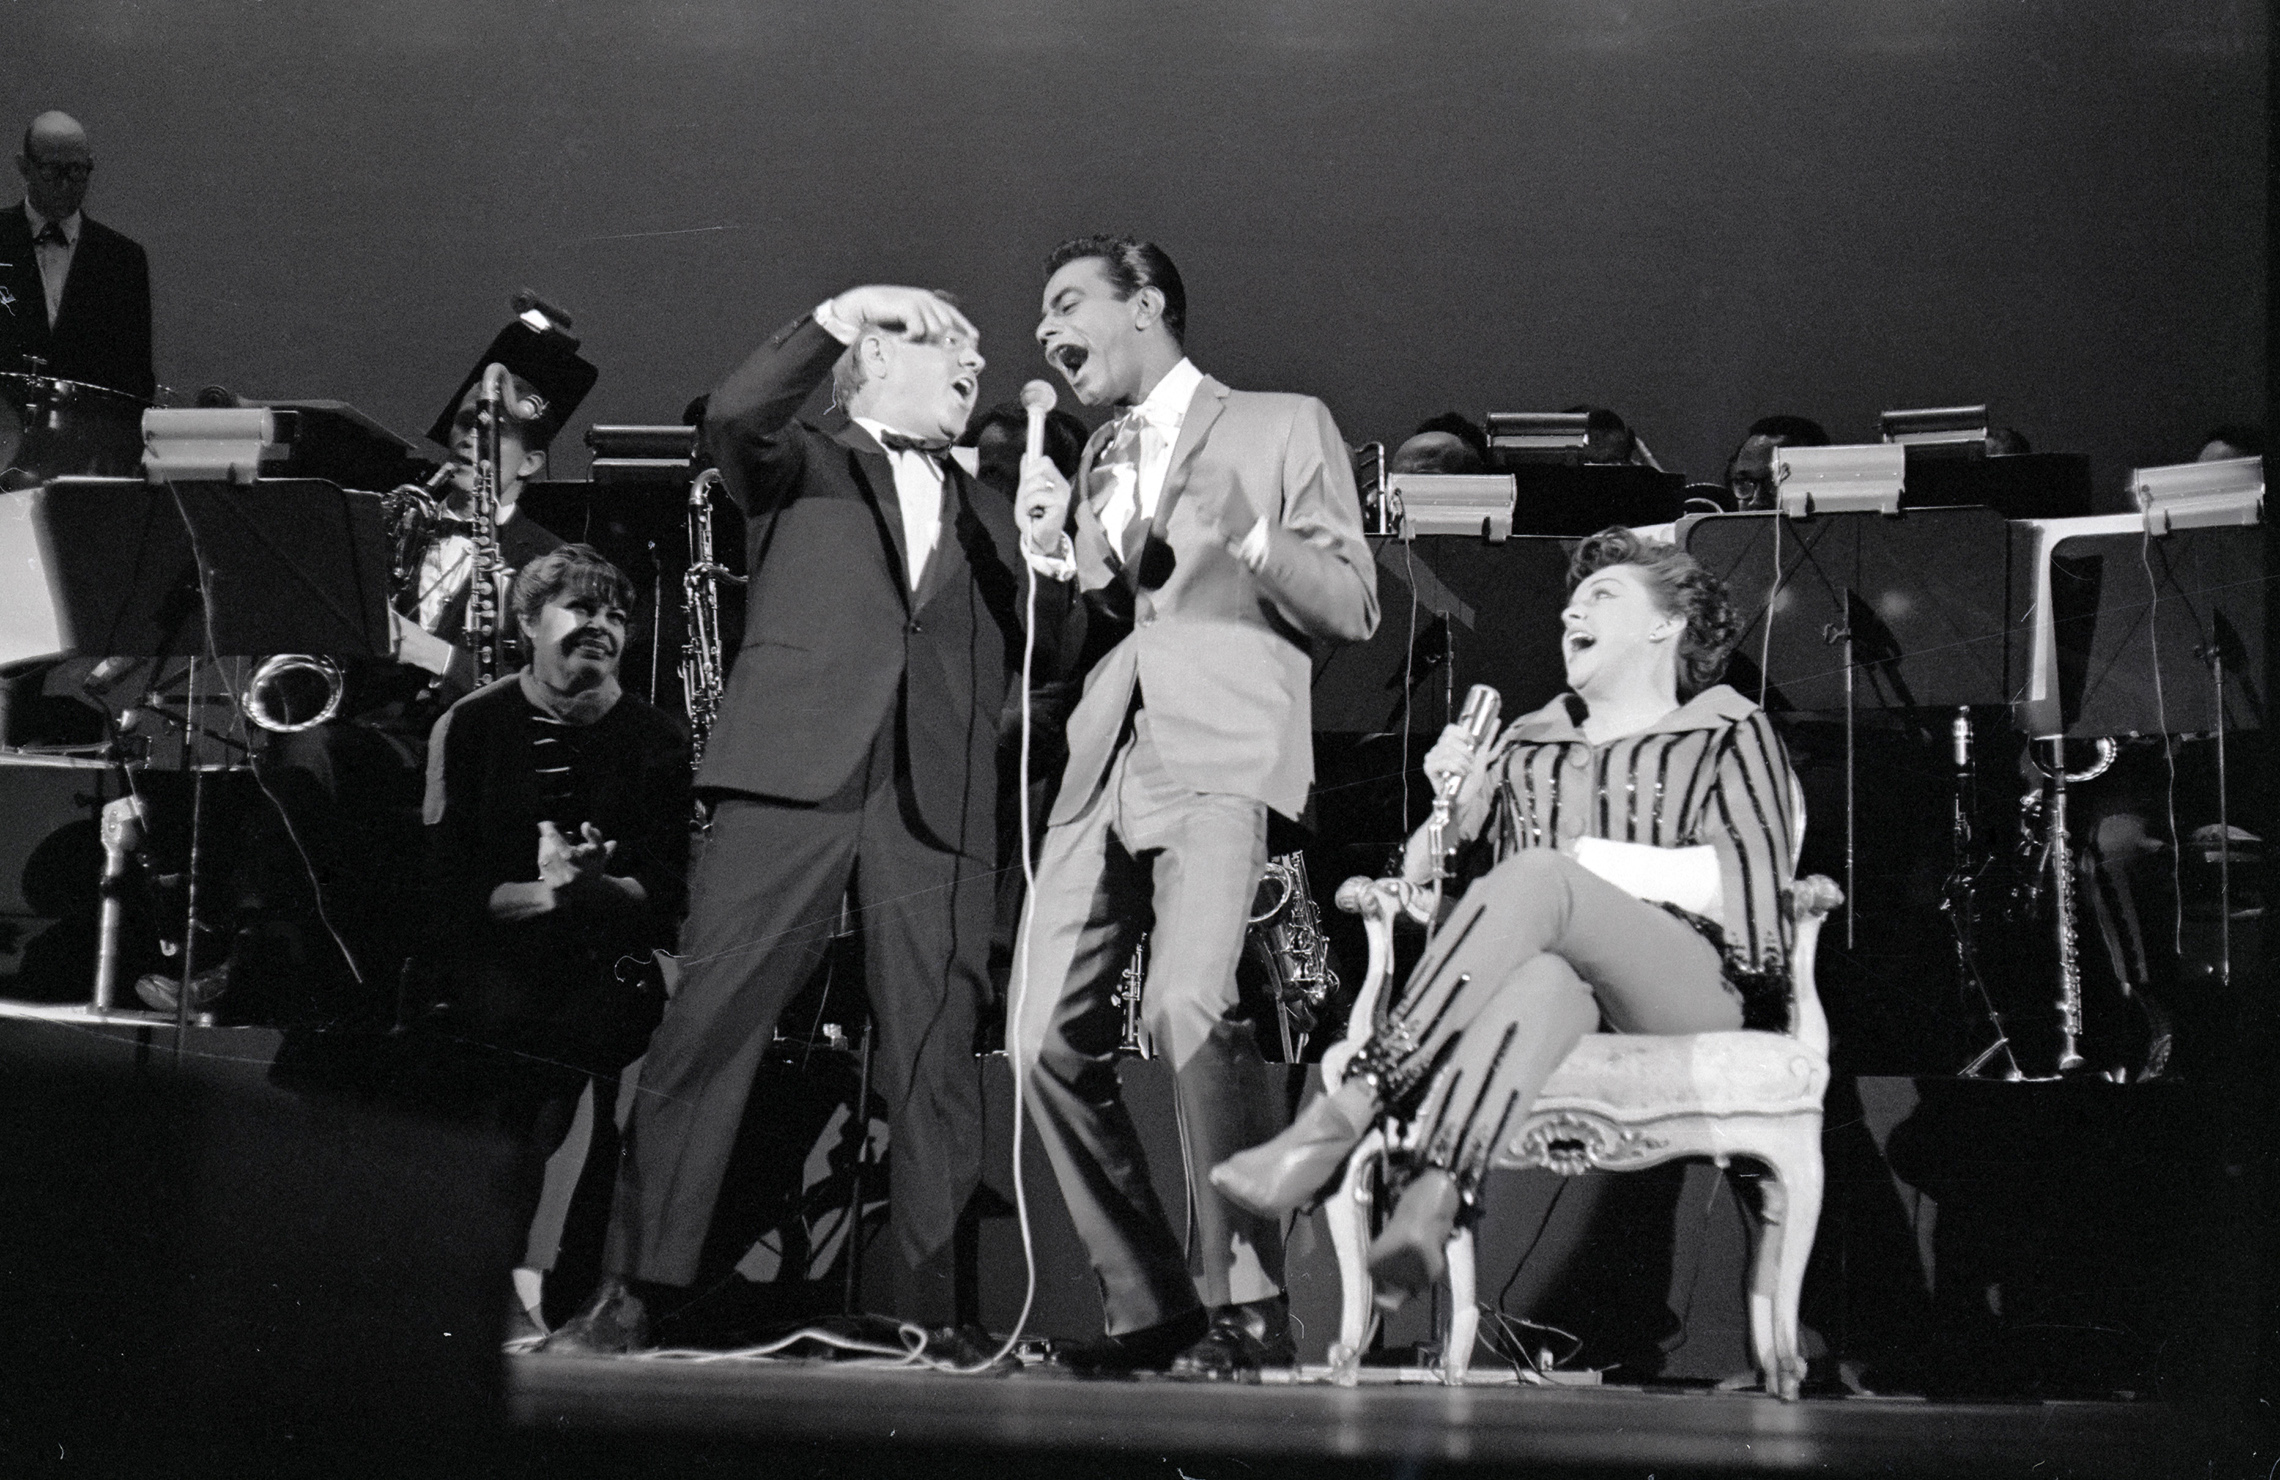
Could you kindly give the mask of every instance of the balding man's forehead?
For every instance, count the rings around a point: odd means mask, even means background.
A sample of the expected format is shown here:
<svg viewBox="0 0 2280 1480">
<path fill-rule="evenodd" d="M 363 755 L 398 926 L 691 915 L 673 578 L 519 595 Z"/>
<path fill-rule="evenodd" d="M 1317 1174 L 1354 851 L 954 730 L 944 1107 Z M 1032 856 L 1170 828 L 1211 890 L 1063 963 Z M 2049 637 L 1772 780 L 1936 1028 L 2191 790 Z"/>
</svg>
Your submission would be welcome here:
<svg viewBox="0 0 2280 1480">
<path fill-rule="evenodd" d="M 37 157 L 50 160 L 75 155 L 86 156 L 89 147 L 86 132 L 77 120 L 59 112 L 43 113 L 34 119 L 26 130 L 26 145 Z"/>
</svg>

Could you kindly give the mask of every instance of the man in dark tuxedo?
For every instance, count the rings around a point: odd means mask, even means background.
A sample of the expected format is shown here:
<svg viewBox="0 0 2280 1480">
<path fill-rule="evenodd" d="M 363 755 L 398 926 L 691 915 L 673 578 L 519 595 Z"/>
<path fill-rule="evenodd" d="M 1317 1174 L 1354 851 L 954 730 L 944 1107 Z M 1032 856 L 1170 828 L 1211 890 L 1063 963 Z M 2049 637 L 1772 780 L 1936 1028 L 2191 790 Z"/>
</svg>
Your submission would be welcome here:
<svg viewBox="0 0 2280 1480">
<path fill-rule="evenodd" d="M 603 1288 L 545 1349 L 623 1352 L 648 1345 L 652 1321 L 692 1282 L 748 1094 L 782 1009 L 824 959 L 843 895 L 852 887 L 877 1038 L 873 1080 L 890 1106 L 890 1224 L 898 1248 L 895 1314 L 935 1329 L 956 1325 L 951 1250 L 955 1227 L 980 1178 L 980 1081 L 974 1050 L 977 1006 L 984 996 L 995 879 L 998 721 L 1009 681 L 1018 681 L 1029 568 L 1012 505 L 941 455 L 972 413 L 982 362 L 973 328 L 948 301 L 920 289 L 866 286 L 838 295 L 778 333 L 711 393 L 704 434 L 746 519 L 751 592 L 745 636 L 696 785 L 713 802 L 681 943 L 684 974 L 646 1056 L 622 1160 Z M 1041 544 L 1061 544 L 1066 496 L 1025 503 L 1024 522 Z M 1047 632 L 1068 603 L 1066 582 L 1038 582 L 1037 627 Z M 813 422 L 794 415 L 828 373 L 836 392 L 834 412 Z M 976 1345 L 971 1335 L 945 1338 L 953 1354 Z"/>
<path fill-rule="evenodd" d="M 1259 1367 L 1293 1362 L 1279 1224 L 1236 1208 L 1206 1180 L 1215 1162 L 1274 1133 L 1275 1110 L 1260 1093 L 1260 1053 L 1248 1025 L 1236 1021 L 1236 967 L 1267 852 L 1269 813 L 1296 820 L 1312 783 L 1311 661 L 1326 644 L 1367 639 L 1378 621 L 1376 583 L 1348 455 L 1327 407 L 1313 397 L 1230 390 L 1186 358 L 1184 284 L 1159 246 L 1121 236 L 1067 242 L 1050 256 L 1037 339 L 1082 402 L 1122 408 L 1087 444 L 1077 479 L 1073 552 L 1087 652 L 1104 648 L 1067 723 L 1068 765 L 1052 811 L 1014 980 L 1008 1038 L 1034 1098 L 1034 1118 L 1101 1285 L 1107 1335 L 1061 1354 L 1064 1365 L 1093 1374 L 1165 1369 L 1205 1379 L 1258 1381 Z M 1158 1200 L 1115 1073 L 1123 1017 L 1111 995 L 1139 930 L 1152 930 L 1141 1011 L 1156 1053 L 1172 1066 L 1189 1194 L 1185 1243 Z M 1027 470 L 1020 497 L 1068 488 L 1048 466 Z"/>
<path fill-rule="evenodd" d="M 30 372 L 95 384 L 148 401 L 155 394 L 148 263 L 142 246 L 81 213 L 95 163 L 84 128 L 67 114 L 51 111 L 35 117 L 25 131 L 17 164 L 26 186 L 22 203 L 0 214 L 0 372 Z"/>
</svg>

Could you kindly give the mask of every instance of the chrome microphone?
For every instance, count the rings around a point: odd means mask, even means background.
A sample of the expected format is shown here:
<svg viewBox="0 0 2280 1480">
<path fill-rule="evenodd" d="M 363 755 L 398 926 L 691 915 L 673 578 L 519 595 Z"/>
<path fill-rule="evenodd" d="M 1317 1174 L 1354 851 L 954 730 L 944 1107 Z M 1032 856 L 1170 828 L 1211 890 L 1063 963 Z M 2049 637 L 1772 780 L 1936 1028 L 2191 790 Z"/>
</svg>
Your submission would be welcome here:
<svg viewBox="0 0 2280 1480">
<path fill-rule="evenodd" d="M 1500 718 L 1501 695 L 1493 686 L 1477 684 L 1470 688 L 1457 722 L 1464 733 L 1472 752 L 1476 755 L 1494 734 Z M 1453 798 L 1465 779 L 1462 772 L 1443 778 L 1440 788 L 1443 798 Z"/>
<path fill-rule="evenodd" d="M 1033 379 L 1024 384 L 1018 398 L 1026 413 L 1026 457 L 1030 459 L 1042 457 L 1044 449 L 1044 434 L 1047 417 L 1057 404 L 1057 394 L 1052 385 L 1041 379 Z M 1024 525 L 1033 523 L 1041 509 L 1022 510 Z"/>
<path fill-rule="evenodd" d="M 1041 379 L 1032 379 L 1023 386 L 1019 398 L 1027 414 L 1027 437 L 1025 451 L 1027 456 L 1035 457 L 1043 455 L 1044 432 L 1047 416 L 1057 405 L 1057 393 L 1051 384 Z"/>
</svg>

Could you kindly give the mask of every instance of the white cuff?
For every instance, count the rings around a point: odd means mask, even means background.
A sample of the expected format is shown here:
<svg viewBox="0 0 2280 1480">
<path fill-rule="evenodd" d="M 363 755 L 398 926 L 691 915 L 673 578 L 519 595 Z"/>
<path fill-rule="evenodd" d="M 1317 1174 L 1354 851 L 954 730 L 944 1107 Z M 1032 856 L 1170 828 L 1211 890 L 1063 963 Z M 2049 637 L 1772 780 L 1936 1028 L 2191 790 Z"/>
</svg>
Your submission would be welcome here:
<svg viewBox="0 0 2280 1480">
<path fill-rule="evenodd" d="M 836 298 L 827 298 L 813 310 L 813 317 L 818 325 L 844 345 L 853 343 L 859 332 L 860 326 L 849 322 L 837 313 L 834 306 Z"/>
<path fill-rule="evenodd" d="M 1257 520 L 1240 540 L 1229 544 L 1229 548 L 1239 561 L 1255 574 L 1262 569 L 1268 556 L 1268 530 L 1265 520 Z"/>
<path fill-rule="evenodd" d="M 1031 571 L 1042 578 L 1055 581 L 1073 581 L 1077 574 L 1072 544 L 1065 530 L 1061 534 L 1058 549 L 1051 554 L 1040 554 L 1033 550 L 1025 536 L 1020 539 L 1021 552 Z"/>
</svg>

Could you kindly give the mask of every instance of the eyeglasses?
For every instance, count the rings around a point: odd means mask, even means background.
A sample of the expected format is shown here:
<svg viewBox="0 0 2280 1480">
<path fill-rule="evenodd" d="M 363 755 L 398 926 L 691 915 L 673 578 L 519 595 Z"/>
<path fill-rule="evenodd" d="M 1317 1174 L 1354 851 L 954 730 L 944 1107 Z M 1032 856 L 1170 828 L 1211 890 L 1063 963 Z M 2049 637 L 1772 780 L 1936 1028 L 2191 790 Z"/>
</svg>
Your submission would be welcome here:
<svg viewBox="0 0 2280 1480">
<path fill-rule="evenodd" d="M 61 164 L 35 161 L 30 163 L 30 169 L 44 180 L 53 183 L 59 182 L 84 183 L 90 179 L 95 166 L 90 162 L 70 163 Z"/>
</svg>

